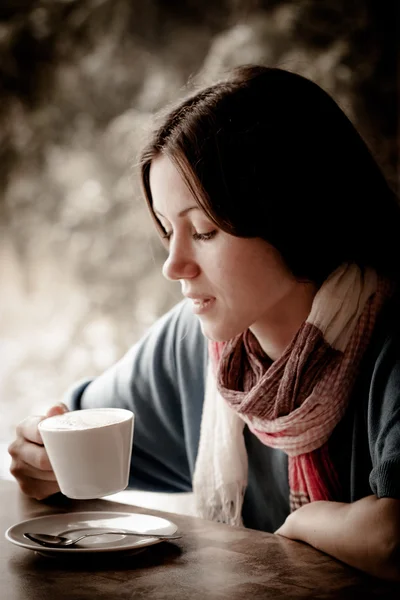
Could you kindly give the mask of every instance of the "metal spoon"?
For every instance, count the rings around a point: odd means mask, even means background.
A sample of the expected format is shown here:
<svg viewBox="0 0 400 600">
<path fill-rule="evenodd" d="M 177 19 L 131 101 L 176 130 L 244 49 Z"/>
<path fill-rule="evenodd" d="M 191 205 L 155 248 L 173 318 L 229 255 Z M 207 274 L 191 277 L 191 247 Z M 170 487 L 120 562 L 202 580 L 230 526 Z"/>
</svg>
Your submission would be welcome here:
<svg viewBox="0 0 400 600">
<path fill-rule="evenodd" d="M 27 532 L 23 533 L 24 537 L 43 546 L 50 547 L 68 547 L 73 545 L 87 537 L 112 534 L 110 535 L 132 535 L 141 538 L 154 538 L 162 540 L 173 540 L 181 538 L 181 535 L 174 535 L 151 533 L 143 533 L 128 531 L 109 530 L 95 533 L 88 533 L 72 539 L 64 536 L 53 535 L 40 533 L 31 533 Z"/>
</svg>

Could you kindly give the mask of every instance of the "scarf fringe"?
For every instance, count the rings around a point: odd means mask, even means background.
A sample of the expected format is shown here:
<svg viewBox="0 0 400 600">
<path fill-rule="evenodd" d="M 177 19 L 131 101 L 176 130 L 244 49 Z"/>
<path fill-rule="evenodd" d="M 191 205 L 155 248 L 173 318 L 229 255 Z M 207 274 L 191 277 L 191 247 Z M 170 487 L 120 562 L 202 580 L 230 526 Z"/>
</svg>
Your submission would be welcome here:
<svg viewBox="0 0 400 600">
<path fill-rule="evenodd" d="M 198 453 L 193 478 L 193 489 L 197 513 L 202 518 L 225 523 L 236 526 L 242 526 L 241 511 L 248 478 L 248 462 L 243 433 L 244 423 L 228 405 L 218 392 L 214 375 L 212 362 L 209 360 Z"/>
<path fill-rule="evenodd" d="M 241 483 L 233 483 L 223 486 L 216 490 L 204 489 L 202 497 L 196 496 L 198 515 L 205 519 L 226 524 L 233 526 L 243 526 L 243 523 L 241 514 L 244 496 L 248 482 Z"/>
</svg>

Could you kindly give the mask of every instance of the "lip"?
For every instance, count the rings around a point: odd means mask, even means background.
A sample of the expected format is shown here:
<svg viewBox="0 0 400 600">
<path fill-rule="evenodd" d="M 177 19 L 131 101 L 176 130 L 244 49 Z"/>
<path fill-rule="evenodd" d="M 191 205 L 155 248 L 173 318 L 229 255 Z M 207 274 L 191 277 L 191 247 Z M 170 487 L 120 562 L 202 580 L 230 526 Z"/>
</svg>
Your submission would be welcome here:
<svg viewBox="0 0 400 600">
<path fill-rule="evenodd" d="M 192 301 L 192 307 L 194 314 L 200 315 L 204 314 L 210 310 L 214 304 L 217 298 L 204 294 L 184 294 L 184 296 Z"/>
</svg>

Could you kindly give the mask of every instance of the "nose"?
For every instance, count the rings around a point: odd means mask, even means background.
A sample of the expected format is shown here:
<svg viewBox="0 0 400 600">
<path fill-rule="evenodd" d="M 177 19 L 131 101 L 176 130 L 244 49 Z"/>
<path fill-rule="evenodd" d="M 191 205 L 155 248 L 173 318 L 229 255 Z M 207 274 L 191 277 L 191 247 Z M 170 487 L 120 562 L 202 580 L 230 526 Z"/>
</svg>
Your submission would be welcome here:
<svg viewBox="0 0 400 600">
<path fill-rule="evenodd" d="M 185 279 L 192 279 L 198 275 L 201 269 L 188 248 L 179 242 L 174 242 L 171 243 L 169 250 L 169 255 L 164 264 L 162 269 L 163 275 L 166 279 L 173 281 Z"/>
</svg>

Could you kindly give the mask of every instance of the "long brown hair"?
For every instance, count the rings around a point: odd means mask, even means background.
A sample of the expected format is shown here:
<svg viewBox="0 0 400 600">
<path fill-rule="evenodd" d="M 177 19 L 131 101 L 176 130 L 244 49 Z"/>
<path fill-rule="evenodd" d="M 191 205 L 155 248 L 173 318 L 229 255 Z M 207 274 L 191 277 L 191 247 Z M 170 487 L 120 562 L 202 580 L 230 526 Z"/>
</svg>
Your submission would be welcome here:
<svg viewBox="0 0 400 600">
<path fill-rule="evenodd" d="M 277 248 L 294 276 L 320 284 L 342 262 L 355 262 L 361 266 L 371 266 L 383 274 L 398 278 L 400 253 L 400 209 L 396 198 L 364 141 L 337 103 L 321 87 L 304 77 L 281 69 L 250 65 L 236 68 L 224 79 L 187 97 L 165 115 L 141 156 L 141 178 L 145 197 L 158 229 L 163 230 L 153 211 L 149 175 L 152 160 L 159 155 L 165 155 L 172 159 L 201 209 L 223 230 L 238 237 L 261 237 Z"/>
</svg>

